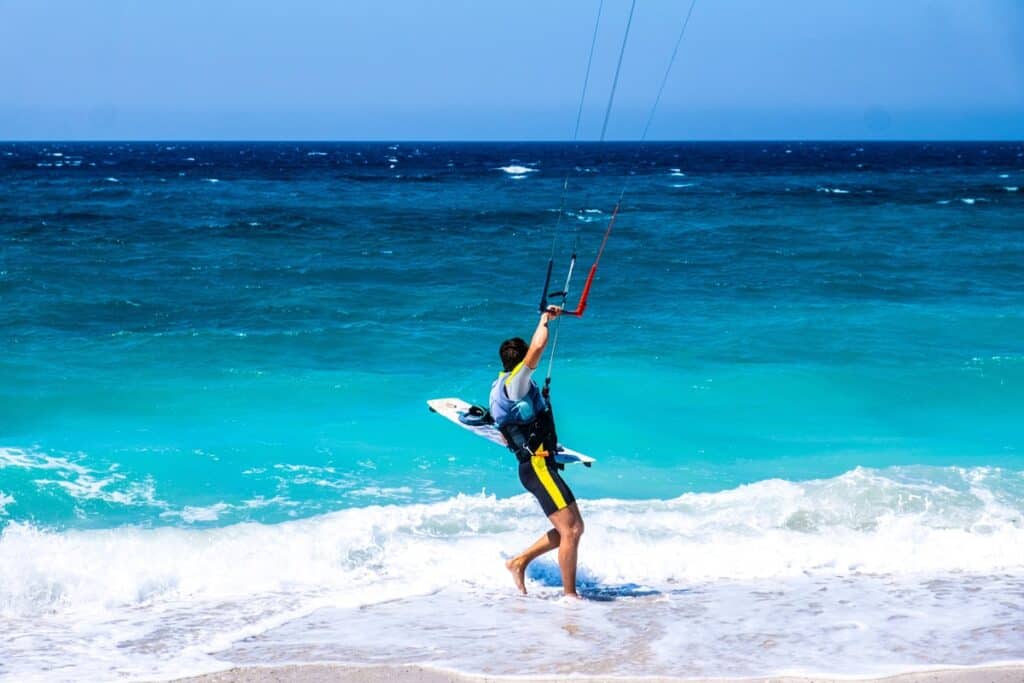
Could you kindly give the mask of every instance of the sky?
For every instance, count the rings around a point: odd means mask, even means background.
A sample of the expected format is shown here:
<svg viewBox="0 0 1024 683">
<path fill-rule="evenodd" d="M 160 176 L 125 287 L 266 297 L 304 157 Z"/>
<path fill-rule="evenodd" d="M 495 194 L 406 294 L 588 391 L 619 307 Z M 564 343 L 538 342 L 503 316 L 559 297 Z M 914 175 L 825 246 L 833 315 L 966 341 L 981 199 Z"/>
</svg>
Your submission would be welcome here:
<svg viewBox="0 0 1024 683">
<path fill-rule="evenodd" d="M 0 0 L 0 140 L 132 139 L 343 140 L 572 140 L 599 0 L 70 0 Z M 1024 139 L 1024 0 L 699 0 L 647 138 L 678 140 L 810 139 Z M 690 0 L 637 0 L 607 138 L 634 140 L 640 138 Z M 631 0 L 605 0 L 579 139 L 598 138 Z"/>
</svg>

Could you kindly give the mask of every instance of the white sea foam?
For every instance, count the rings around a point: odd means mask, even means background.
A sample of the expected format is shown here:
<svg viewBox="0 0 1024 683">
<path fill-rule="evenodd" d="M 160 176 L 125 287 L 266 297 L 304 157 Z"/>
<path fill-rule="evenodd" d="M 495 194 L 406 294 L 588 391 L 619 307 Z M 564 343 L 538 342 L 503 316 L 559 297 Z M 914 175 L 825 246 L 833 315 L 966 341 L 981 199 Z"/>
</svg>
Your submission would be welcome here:
<svg viewBox="0 0 1024 683">
<path fill-rule="evenodd" d="M 269 499 L 262 496 L 257 496 L 255 498 L 243 501 L 244 508 L 253 509 L 261 508 L 271 506 L 290 507 L 294 507 L 300 504 L 281 496 L 275 496 Z"/>
<path fill-rule="evenodd" d="M 224 515 L 234 511 L 251 510 L 274 506 L 282 508 L 293 508 L 299 506 L 297 502 L 281 496 L 276 496 L 269 498 L 259 496 L 252 499 L 246 500 L 236 506 L 222 501 L 206 506 L 186 506 L 179 510 L 173 509 L 166 509 L 158 515 L 164 519 L 178 519 L 187 524 L 214 522 L 221 520 Z M 307 483 L 300 478 L 292 481 L 291 483 Z"/>
<path fill-rule="evenodd" d="M 108 182 L 117 183 L 121 182 L 118 178 L 114 177 L 108 177 L 104 179 Z"/>
<path fill-rule="evenodd" d="M 333 474 L 337 471 L 334 467 L 328 466 L 296 465 L 294 464 L 274 464 L 274 469 L 290 472 L 319 473 L 325 472 Z"/>
<path fill-rule="evenodd" d="M 118 474 L 97 478 L 89 474 L 82 474 L 72 480 L 52 479 L 36 479 L 34 483 L 41 487 L 54 487 L 62 489 L 70 497 L 80 500 L 99 500 L 120 505 L 157 505 L 152 480 L 131 483 L 123 490 L 114 490 L 113 486 L 125 480 L 124 475 Z"/>
<path fill-rule="evenodd" d="M 102 471 L 96 471 L 76 462 L 42 453 L 16 449 L 0 448 L 0 471 L 7 466 L 47 473 L 32 481 L 40 489 L 58 489 L 77 501 L 97 500 L 120 505 L 136 506 L 140 505 L 165 507 L 164 503 L 156 499 L 154 482 L 150 477 L 140 481 L 128 481 L 126 475 L 116 471 L 117 467 L 110 467 Z"/>
<path fill-rule="evenodd" d="M 214 183 L 219 183 L 220 181 L 219 179 L 215 178 L 205 178 L 204 180 L 205 182 Z"/>
<path fill-rule="evenodd" d="M 595 613 L 584 640 L 561 639 L 553 652 L 592 654 L 642 638 L 650 673 L 680 673 L 677 652 L 705 648 L 705 670 L 687 670 L 690 675 L 766 675 L 785 665 L 850 673 L 878 664 L 921 664 L 930 653 L 927 638 L 898 653 L 904 641 L 946 620 L 964 631 L 960 644 L 986 662 L 994 658 L 999 626 L 1016 618 L 998 605 L 1024 596 L 1024 473 L 988 468 L 898 468 L 883 471 L 857 469 L 835 478 L 803 482 L 768 480 L 716 493 L 685 494 L 670 500 L 581 500 L 587 526 L 580 557 L 580 581 L 593 598 L 612 600 L 612 612 Z M 268 630 L 320 607 L 338 610 L 339 618 L 300 631 L 330 633 L 334 659 L 377 657 L 359 643 L 375 643 L 384 658 L 401 653 L 476 671 L 487 663 L 473 654 L 443 662 L 455 641 L 483 619 L 511 628 L 543 622 L 552 602 L 511 602 L 511 584 L 502 560 L 547 529 L 532 497 L 459 496 L 440 503 L 359 507 L 272 525 L 245 523 L 215 528 L 176 527 L 54 531 L 19 522 L 8 523 L 0 535 L 0 627 L 14 636 L 0 651 L 11 672 L 38 676 L 44 663 L 73 662 L 66 678 L 159 677 L 219 666 L 205 654 L 262 633 L 282 641 Z M 0 450 L 3 466 L 76 471 L 80 464 Z M 528 576 L 531 593 L 557 595 L 557 569 L 551 557 L 538 561 Z M 181 522 L 210 521 L 228 509 L 223 503 L 178 512 Z M 328 468 L 281 466 L 280 470 L 317 478 L 330 475 Z M 386 647 L 398 632 L 421 653 Z M 774 639 L 792 660 L 759 644 Z M 867 631 L 845 630 L 842 623 L 866 623 Z M 244 660 L 246 648 L 239 645 L 227 659 Z M 1004 648 L 1005 659 L 1023 655 L 1020 641 L 1016 650 Z M 536 665 L 557 666 L 557 658 L 541 658 Z M 514 615 L 524 610 L 541 616 L 522 620 Z M 719 670 L 731 662 L 751 669 Z M 361 605 L 376 605 L 373 611 L 351 612 Z M 741 632 L 751 643 L 726 637 Z M 788 637 L 776 626 L 785 618 Z"/>
<path fill-rule="evenodd" d="M 222 513 L 230 510 L 232 506 L 223 502 L 219 502 L 208 506 L 185 506 L 181 511 L 169 511 L 161 513 L 161 517 L 178 517 L 187 523 L 204 522 L 208 522 L 217 521 Z"/>
<path fill-rule="evenodd" d="M 999 571 L 1019 569 L 1024 555 L 1024 527 L 1019 501 L 991 482 L 999 482 L 1008 490 L 1022 485 L 1022 474 L 985 469 L 950 471 L 956 486 L 916 483 L 910 475 L 900 479 L 860 468 L 834 479 L 797 483 L 774 479 L 718 493 L 688 494 L 666 501 L 589 500 L 581 504 L 589 521 L 587 571 L 601 581 L 658 584 L 714 579 L 751 579 L 794 576 L 945 571 Z M 464 557 L 488 547 L 495 558 L 544 524 L 536 518 L 533 499 L 526 495 L 505 499 L 481 495 L 457 497 L 440 503 L 351 509 L 279 525 L 242 524 L 215 529 L 124 529 L 55 533 L 13 523 L 0 538 L 3 558 L 25 557 L 34 574 L 54 578 L 62 574 L 63 595 L 76 605 L 123 594 L 139 584 L 131 575 L 148 576 L 155 566 L 151 558 L 161 557 L 159 572 L 174 575 L 177 587 L 187 583 L 189 592 L 223 597 L 249 593 L 279 584 L 341 587 L 368 567 L 359 559 L 369 543 L 387 555 L 386 565 L 373 565 L 395 577 L 416 566 L 415 575 L 442 583 L 449 577 L 473 578 L 460 569 Z M 80 574 L 51 551 L 74 544 L 75 554 L 106 570 Z M 25 582 L 13 581 L 0 585 L 0 604 L 39 608 L 13 595 Z M 229 507 L 220 503 L 205 508 L 186 508 L 181 515 L 205 520 Z M 224 565 L 213 574 L 191 568 L 214 552 Z M 445 557 L 434 557 L 430 550 L 438 542 L 445 543 Z M 475 575 L 475 580 L 504 577 L 498 573 Z"/>
<path fill-rule="evenodd" d="M 16 502 L 15 498 L 6 494 L 2 491 L 0 491 L 0 515 L 6 515 L 6 506 L 12 505 Z"/>
<path fill-rule="evenodd" d="M 61 470 L 81 475 L 90 473 L 89 469 L 81 465 L 71 462 L 64 458 L 51 456 L 47 454 L 11 448 L 0 448 L 0 469 L 8 467 L 15 467 L 23 469 L 42 470 Z"/>
<path fill-rule="evenodd" d="M 508 166 L 499 167 L 498 170 L 501 170 L 510 175 L 521 177 L 529 173 L 536 172 L 539 170 L 537 169 L 519 165 L 506 165 Z"/>
<path fill-rule="evenodd" d="M 276 663 L 301 652 L 304 658 L 326 661 L 420 662 L 484 675 L 570 678 L 572 674 L 698 678 L 758 678 L 787 674 L 826 679 L 885 675 L 908 670 L 1020 660 L 1024 643 L 1015 637 L 1014 609 L 1006 602 L 1020 597 L 1024 584 L 1020 577 L 979 578 L 961 575 L 923 581 L 863 576 L 844 582 L 810 579 L 747 583 L 723 581 L 656 590 L 630 584 L 584 591 L 592 600 L 581 602 L 557 599 L 554 591 L 529 600 L 496 593 L 475 595 L 453 589 L 416 599 L 403 599 L 362 609 L 326 608 L 218 653 L 226 661 L 250 664 Z M 509 643 L 535 643 L 542 628 L 544 646 L 531 649 L 528 657 L 508 657 Z"/>
<path fill-rule="evenodd" d="M 818 186 L 815 191 L 836 194 L 849 194 L 851 191 L 839 188 L 833 188 Z"/>
<path fill-rule="evenodd" d="M 360 497 L 373 497 L 380 498 L 384 497 L 391 498 L 398 496 L 411 496 L 413 492 L 412 489 L 406 486 L 398 487 L 383 487 L 371 486 L 351 491 L 348 495 Z"/>
<path fill-rule="evenodd" d="M 1019 190 L 1019 186 L 1004 186 L 1004 188 L 1002 188 L 1008 192 L 1016 192 Z"/>
</svg>

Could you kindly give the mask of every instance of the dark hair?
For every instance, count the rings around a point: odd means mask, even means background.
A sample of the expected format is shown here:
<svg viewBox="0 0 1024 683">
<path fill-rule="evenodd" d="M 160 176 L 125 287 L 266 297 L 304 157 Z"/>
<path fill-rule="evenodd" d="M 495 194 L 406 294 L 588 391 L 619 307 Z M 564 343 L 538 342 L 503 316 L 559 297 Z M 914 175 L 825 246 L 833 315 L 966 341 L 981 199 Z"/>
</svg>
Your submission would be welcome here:
<svg viewBox="0 0 1024 683">
<path fill-rule="evenodd" d="M 522 338 L 515 337 L 506 340 L 502 343 L 499 349 L 499 353 L 502 363 L 505 372 L 509 372 L 524 359 L 529 347 Z"/>
</svg>

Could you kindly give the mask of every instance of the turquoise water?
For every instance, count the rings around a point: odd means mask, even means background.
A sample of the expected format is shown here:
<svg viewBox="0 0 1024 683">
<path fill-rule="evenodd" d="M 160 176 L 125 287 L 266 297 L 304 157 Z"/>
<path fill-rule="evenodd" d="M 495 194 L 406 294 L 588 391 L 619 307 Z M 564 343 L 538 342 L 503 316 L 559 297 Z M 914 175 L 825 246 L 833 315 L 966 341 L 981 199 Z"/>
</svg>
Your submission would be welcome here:
<svg viewBox="0 0 1024 683">
<path fill-rule="evenodd" d="M 0 617 L 25 634 L 91 616 L 97 639 L 109 638 L 123 609 L 147 609 L 163 618 L 173 602 L 206 615 L 203 652 L 223 651 L 241 627 L 212 606 L 218 599 L 262 606 L 249 616 L 261 634 L 297 615 L 359 603 L 339 586 L 358 584 L 361 597 L 412 600 L 464 580 L 492 594 L 505 578 L 461 564 L 432 567 L 425 584 L 400 569 L 421 555 L 415 543 L 430 538 L 452 556 L 499 557 L 543 530 L 544 521 L 520 487 L 509 454 L 429 414 L 425 400 L 450 395 L 481 402 L 498 367 L 496 346 L 509 335 L 529 336 L 556 222 L 556 282 L 575 243 L 580 255 L 577 292 L 622 184 L 628 189 L 584 318 L 562 322 L 552 390 L 562 441 L 599 459 L 595 467 L 565 473 L 590 524 L 580 564 L 594 594 L 631 583 L 661 591 L 681 581 L 776 580 L 805 572 L 846 575 L 866 567 L 899 581 L 917 573 L 1015 577 L 1024 567 L 1024 343 L 1024 147 L 1019 143 L 777 143 L 572 146 L 519 144 L 97 144 L 0 144 L 0 315 L 5 352 L 0 358 L 0 551 Z M 138 652 L 97 671 L 162 675 L 191 642 L 184 635 L 153 661 Z M 702 569 L 675 542 L 727 554 L 738 524 L 767 546 Z M 932 652 L 941 665 L 1021 658 L 1020 650 L 954 657 L 961 640 L 950 634 L 947 650 L 921 646 L 920 657 L 886 660 L 893 667 L 918 665 Z M 608 554 L 634 533 L 652 545 L 635 548 L 652 566 L 609 565 Z M 969 547 L 973 559 L 886 563 L 894 547 L 930 559 L 937 548 Z M 289 571 L 275 549 L 283 533 L 305 537 L 303 570 Z M 771 554 L 797 542 L 778 533 L 814 537 L 814 549 L 777 564 Z M 8 651 L 0 675 L 39 671 L 29 653 Z M 235 561 L 206 572 L 193 569 L 207 543 Z M 370 547 L 329 531 L 339 525 L 365 529 Z M 979 615 L 979 624 L 1021 624 L 994 612 Z M 857 540 L 873 539 L 854 560 L 842 553 Z M 763 507 L 780 511 L 762 526 L 750 521 Z M 567 173 L 570 191 L 559 221 L 560 190 Z M 389 532 L 376 524 L 388 517 L 408 520 Z M 621 538 L 612 533 L 617 518 L 632 520 Z M 590 517 L 613 508 L 604 531 Z M 762 570 L 736 574 L 735 566 L 751 562 Z M 167 557 L 160 572 L 145 557 Z M 854 658 L 838 673 L 862 671 Z M 648 673 L 686 674 L 667 665 Z"/>
</svg>

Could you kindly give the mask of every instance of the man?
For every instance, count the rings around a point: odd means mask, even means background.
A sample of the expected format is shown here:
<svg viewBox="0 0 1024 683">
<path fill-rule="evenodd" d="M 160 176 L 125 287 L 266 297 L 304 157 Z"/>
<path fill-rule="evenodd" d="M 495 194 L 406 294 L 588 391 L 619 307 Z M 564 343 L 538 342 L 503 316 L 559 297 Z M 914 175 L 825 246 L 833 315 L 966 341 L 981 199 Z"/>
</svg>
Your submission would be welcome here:
<svg viewBox="0 0 1024 683">
<path fill-rule="evenodd" d="M 560 308 L 552 307 L 543 313 L 529 345 L 519 337 L 508 339 L 501 344 L 499 352 L 504 370 L 493 385 L 490 395 L 490 411 L 509 448 L 519 460 L 519 477 L 524 487 L 536 497 L 553 527 L 522 553 L 506 562 L 517 588 L 526 595 L 525 573 L 529 563 L 544 553 L 557 548 L 565 596 L 579 597 L 576 591 L 576 572 L 578 547 L 584 525 L 573 494 L 559 474 L 554 455 L 557 450 L 557 436 L 551 409 L 532 377 L 548 340 L 548 322 L 562 313 Z"/>
</svg>

